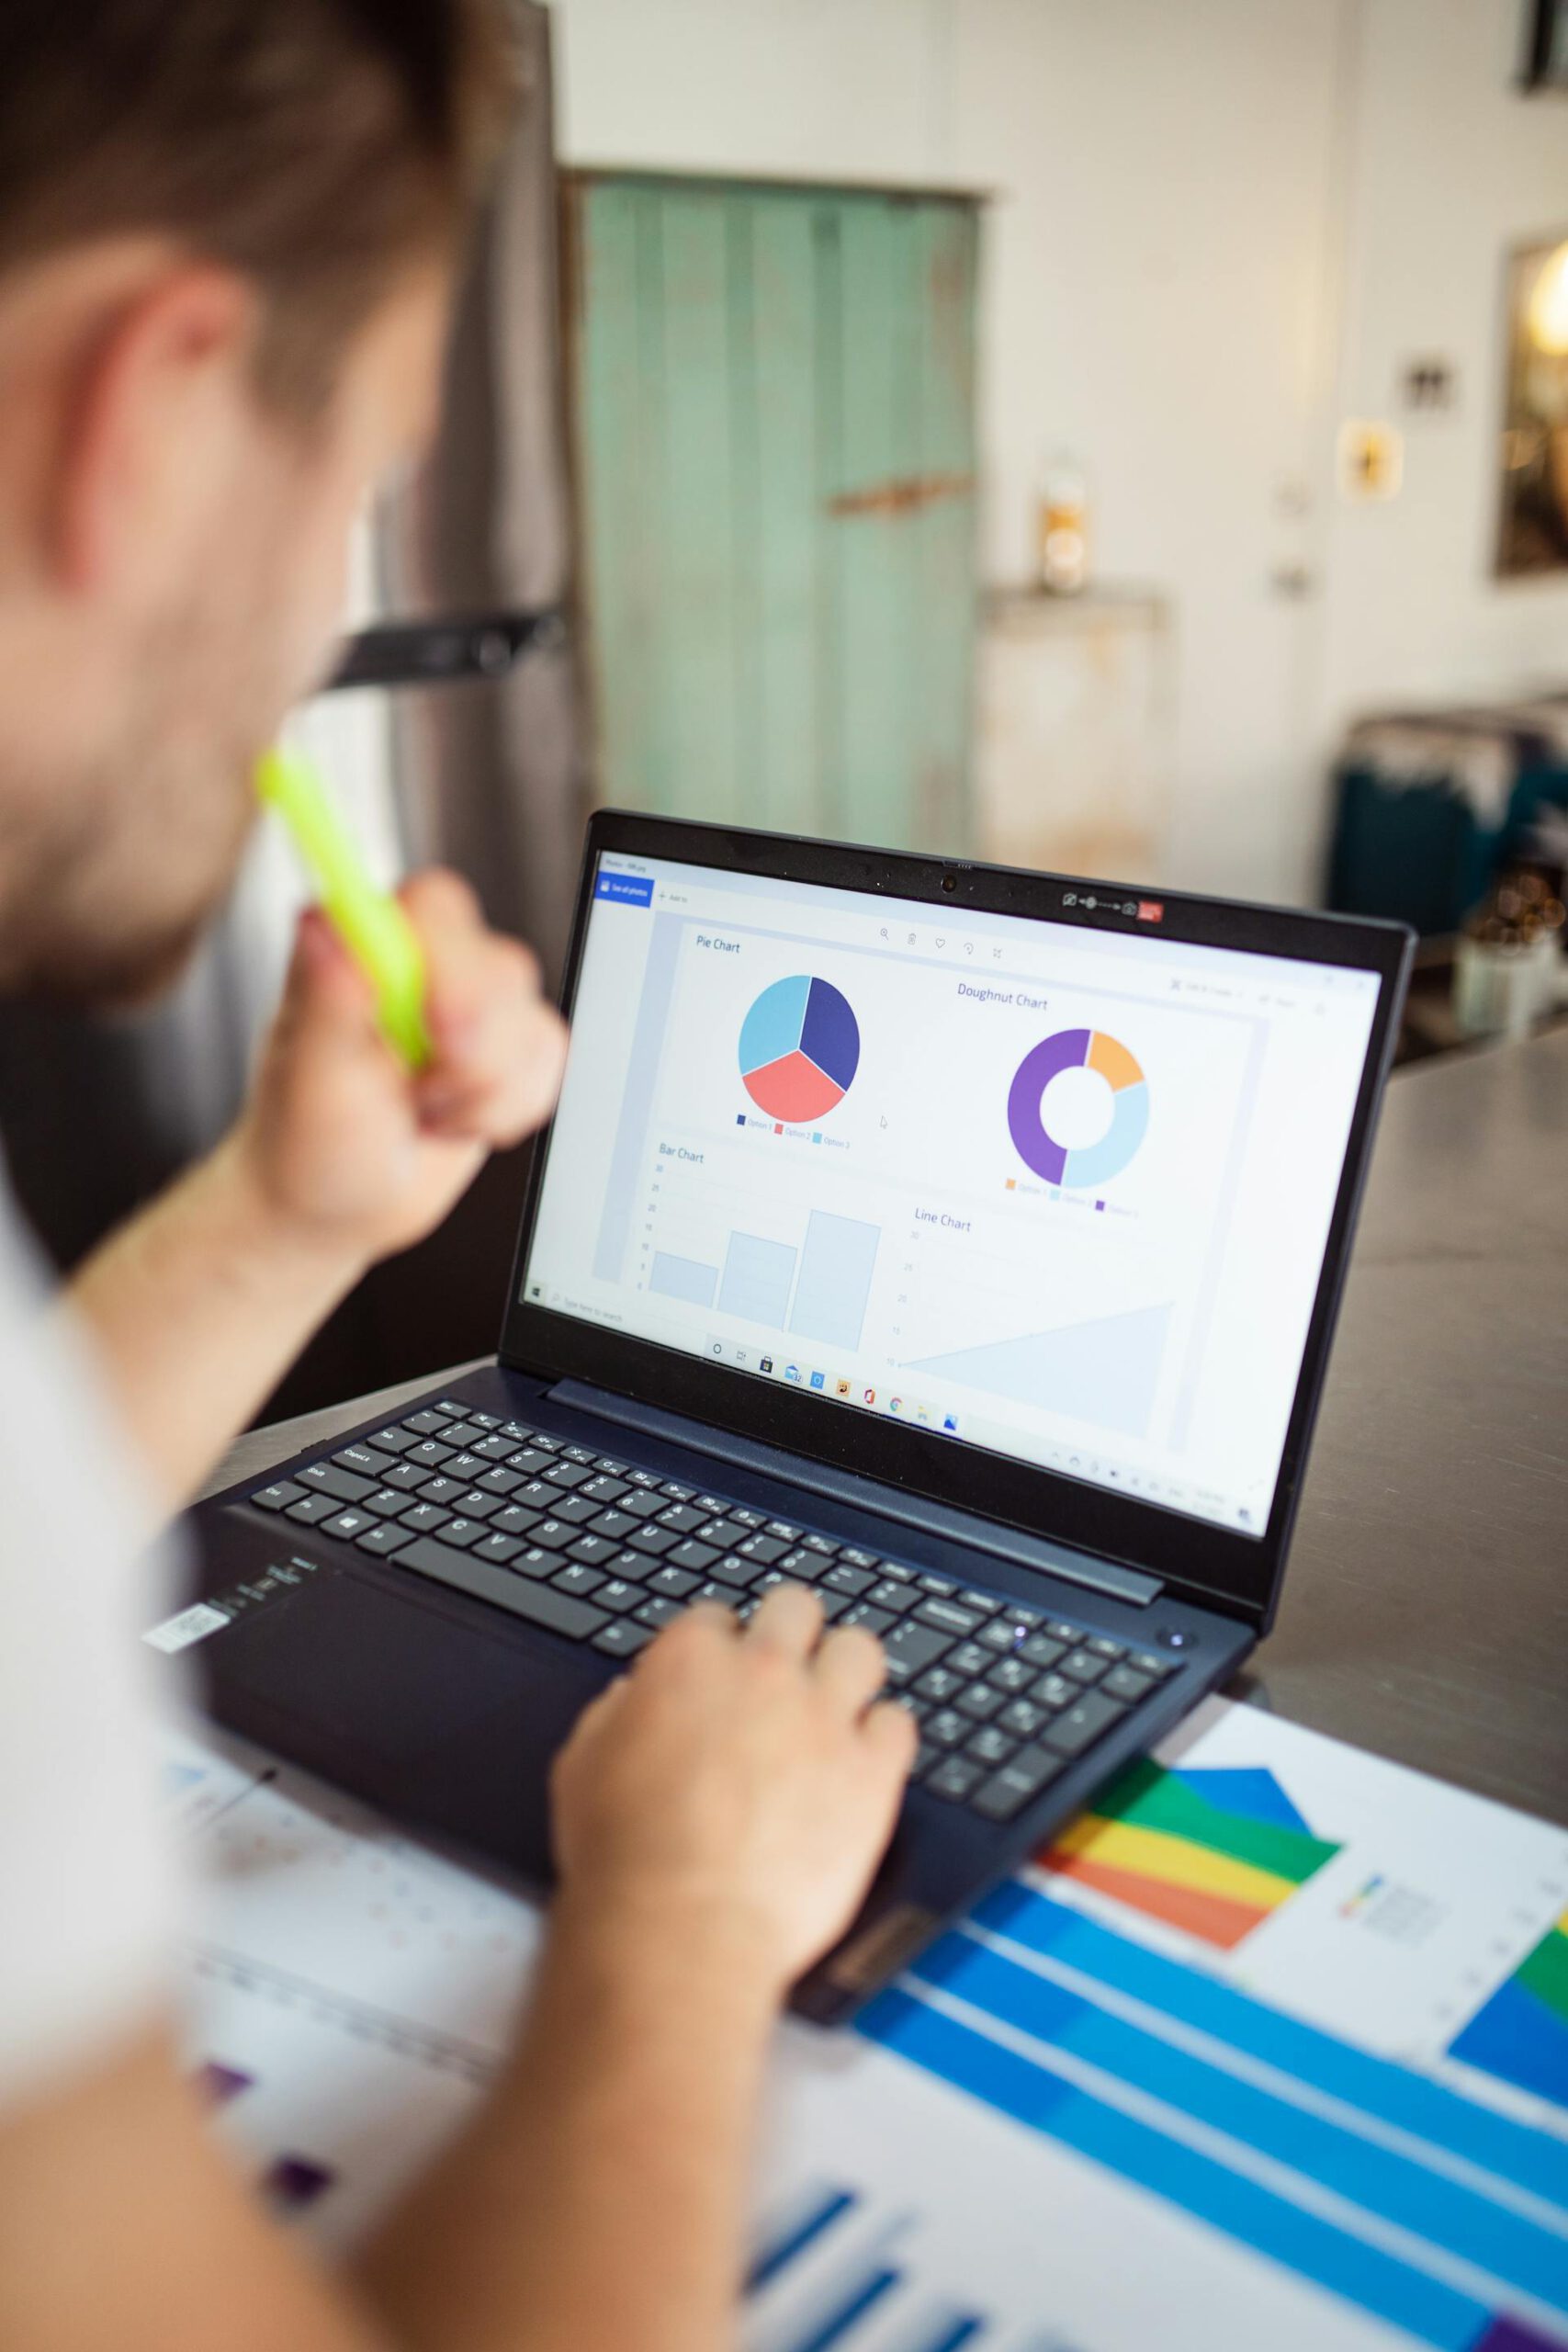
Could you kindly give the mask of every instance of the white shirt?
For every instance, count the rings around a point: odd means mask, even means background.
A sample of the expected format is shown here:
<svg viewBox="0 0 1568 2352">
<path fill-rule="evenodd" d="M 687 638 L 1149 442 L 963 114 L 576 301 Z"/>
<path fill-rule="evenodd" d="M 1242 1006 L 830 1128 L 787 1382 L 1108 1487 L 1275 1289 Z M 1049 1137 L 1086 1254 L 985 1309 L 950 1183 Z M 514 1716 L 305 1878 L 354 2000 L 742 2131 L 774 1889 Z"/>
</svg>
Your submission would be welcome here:
<svg viewBox="0 0 1568 2352">
<path fill-rule="evenodd" d="M 0 2109 L 85 2064 L 154 2014 L 166 1985 L 175 1910 L 175 1861 L 160 1823 L 158 1719 L 152 1656 L 141 1638 L 172 1606 L 172 1554 L 144 1547 L 156 1518 L 83 1342 L 55 1300 L 0 1175 Z"/>
</svg>

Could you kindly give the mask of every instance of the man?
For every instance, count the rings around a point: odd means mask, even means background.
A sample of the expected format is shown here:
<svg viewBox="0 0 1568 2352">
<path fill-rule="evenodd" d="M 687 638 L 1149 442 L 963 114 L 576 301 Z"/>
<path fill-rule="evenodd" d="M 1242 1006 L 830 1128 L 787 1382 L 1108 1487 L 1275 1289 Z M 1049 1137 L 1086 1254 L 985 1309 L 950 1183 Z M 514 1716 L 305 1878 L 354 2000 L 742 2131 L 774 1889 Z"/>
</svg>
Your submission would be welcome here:
<svg viewBox="0 0 1568 2352">
<path fill-rule="evenodd" d="M 136 1634 L 171 1602 L 139 1554 L 365 1265 L 430 1230 L 493 1146 L 515 1141 L 547 1113 L 563 1045 L 524 952 L 488 934 L 461 883 L 430 875 L 403 893 L 429 959 L 434 1067 L 411 1082 L 377 1037 L 367 989 L 318 915 L 302 923 L 283 1010 L 245 1116 L 216 1153 L 86 1266 L 64 1308 L 48 1305 L 8 1209 L 0 1224 L 0 2345 L 73 2352 L 331 2352 L 379 2345 L 701 2352 L 729 2338 L 750 2125 L 771 2023 L 787 1985 L 847 1922 L 888 1836 L 914 1742 L 906 1716 L 877 1703 L 881 1652 L 864 1634 L 822 1634 L 814 1600 L 781 1591 L 742 1635 L 720 1611 L 682 1622 L 587 1715 L 557 1775 L 561 1894 L 524 2041 L 485 2116 L 340 2278 L 271 2228 L 204 2136 L 169 2027 L 178 1893 L 152 1798 L 155 1740 Z M 498 131 L 507 61 L 488 0 L 6 0 L 0 15 L 0 979 L 8 987 L 129 1002 L 175 972 L 230 880 L 250 824 L 253 761 L 321 665 L 338 605 L 345 532 L 368 484 L 428 430 L 455 247 Z"/>
</svg>

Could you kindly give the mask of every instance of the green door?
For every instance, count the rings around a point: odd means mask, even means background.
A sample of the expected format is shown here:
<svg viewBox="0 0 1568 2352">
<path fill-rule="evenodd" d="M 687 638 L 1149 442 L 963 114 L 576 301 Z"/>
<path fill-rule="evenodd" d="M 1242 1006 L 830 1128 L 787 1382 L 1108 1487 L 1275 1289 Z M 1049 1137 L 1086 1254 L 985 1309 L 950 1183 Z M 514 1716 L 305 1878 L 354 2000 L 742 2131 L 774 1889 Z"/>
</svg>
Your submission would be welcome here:
<svg viewBox="0 0 1568 2352">
<path fill-rule="evenodd" d="M 947 852 L 966 840 L 976 580 L 975 318 L 979 208 L 967 198 L 753 186 L 587 173 L 568 181 L 567 217 L 582 614 L 594 704 L 599 797 L 635 808 Z"/>
</svg>

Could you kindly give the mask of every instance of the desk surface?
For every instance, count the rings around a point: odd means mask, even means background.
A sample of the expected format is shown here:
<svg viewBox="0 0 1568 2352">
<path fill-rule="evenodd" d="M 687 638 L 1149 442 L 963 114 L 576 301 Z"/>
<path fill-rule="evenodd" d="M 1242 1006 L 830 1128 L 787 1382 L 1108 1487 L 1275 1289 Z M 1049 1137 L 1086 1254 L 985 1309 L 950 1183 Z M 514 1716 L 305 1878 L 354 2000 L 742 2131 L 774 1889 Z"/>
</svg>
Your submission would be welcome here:
<svg viewBox="0 0 1568 2352">
<path fill-rule="evenodd" d="M 1235 1692 L 1298 1722 L 1562 1823 L 1568 1823 L 1568 1034 L 1414 1067 L 1391 1083 L 1277 1628 Z M 212 1485 L 238 1480 L 433 1385 L 423 1379 L 245 1436 L 231 1451 Z"/>
</svg>

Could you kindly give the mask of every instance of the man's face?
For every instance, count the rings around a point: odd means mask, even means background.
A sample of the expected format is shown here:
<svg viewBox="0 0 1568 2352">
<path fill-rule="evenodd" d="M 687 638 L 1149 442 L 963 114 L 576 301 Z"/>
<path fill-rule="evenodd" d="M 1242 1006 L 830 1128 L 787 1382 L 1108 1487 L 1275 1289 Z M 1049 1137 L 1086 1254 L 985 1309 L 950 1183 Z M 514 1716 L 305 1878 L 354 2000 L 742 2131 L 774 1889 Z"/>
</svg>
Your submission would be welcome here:
<svg viewBox="0 0 1568 2352">
<path fill-rule="evenodd" d="M 446 318 L 446 289 L 434 272 L 411 280 L 388 300 L 348 353 L 331 410 L 308 427 L 278 419 L 261 404 L 243 365 L 199 407 L 203 428 L 171 500 L 170 537 L 179 553 L 124 591 L 67 603 L 54 636 L 76 627 L 87 723 L 50 728 L 48 711 L 34 714 L 21 775 L 0 774 L 0 886 L 6 890 L 0 984 L 59 999 L 120 1005 L 144 1001 L 175 978 L 231 888 L 255 817 L 254 766 L 287 712 L 320 679 L 343 616 L 349 538 L 368 491 L 391 464 L 422 447 L 432 419 Z M 27 680 L 0 674 L 5 695 L 28 693 Z"/>
</svg>

